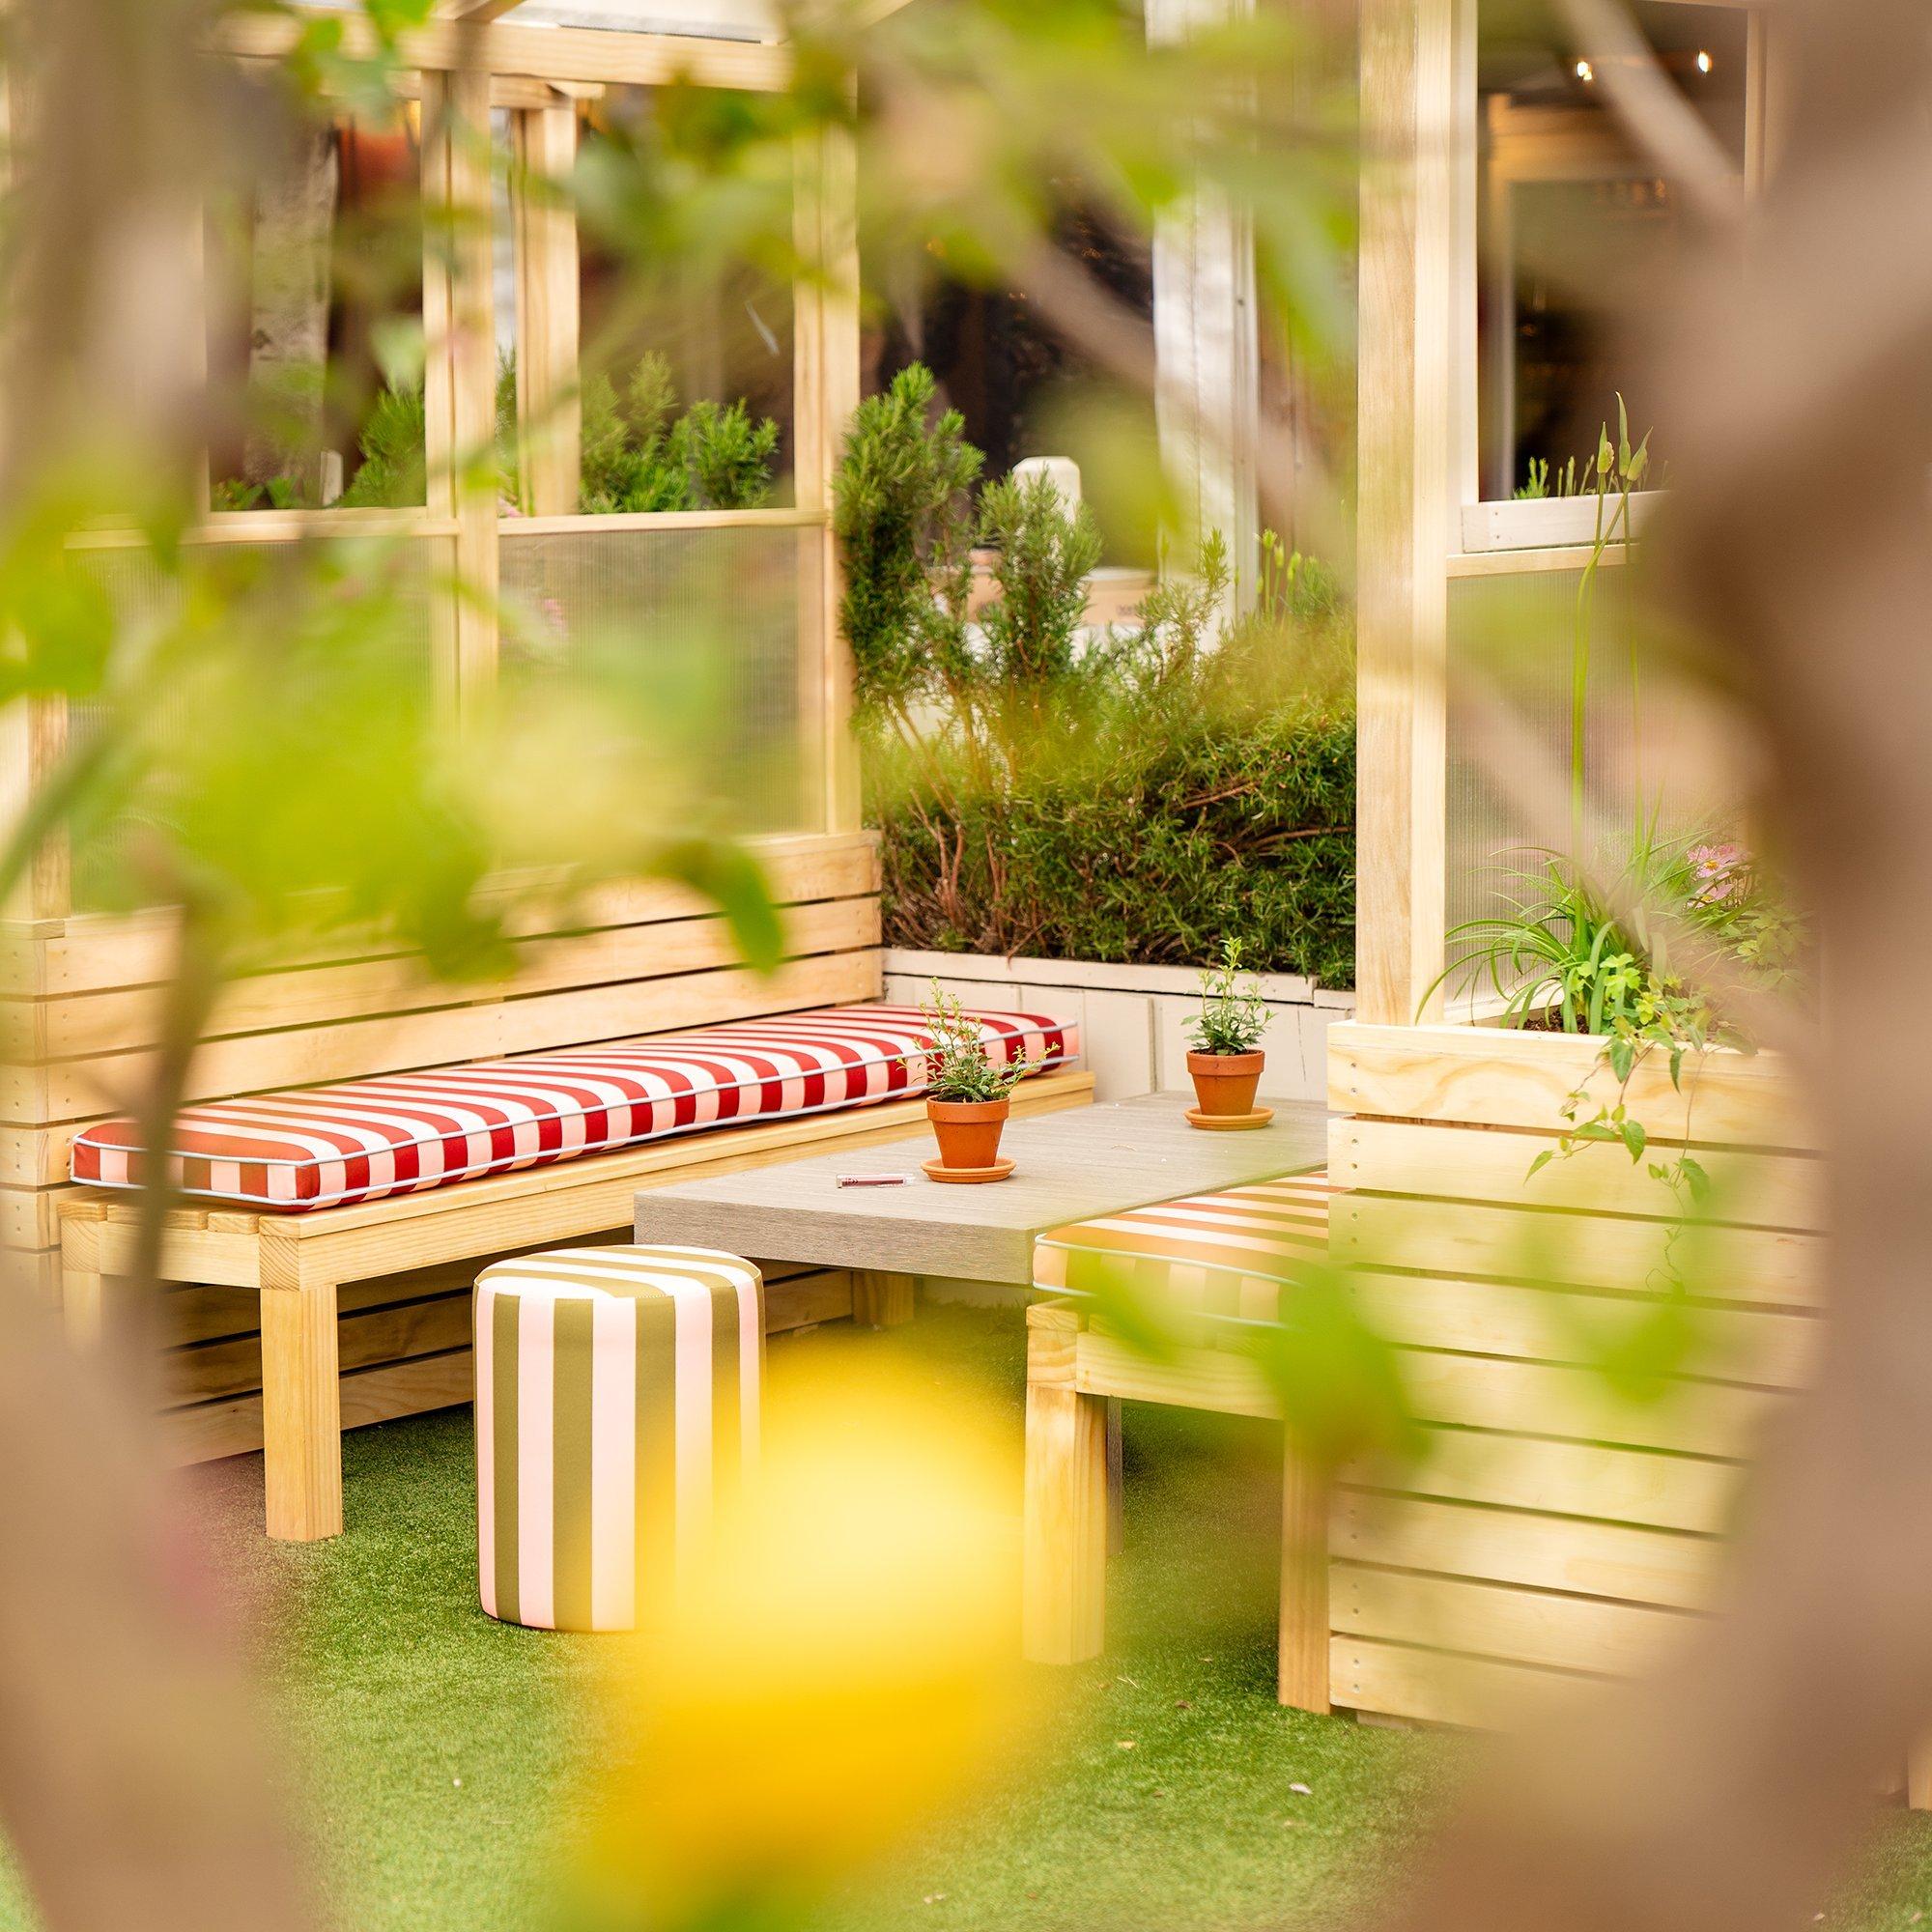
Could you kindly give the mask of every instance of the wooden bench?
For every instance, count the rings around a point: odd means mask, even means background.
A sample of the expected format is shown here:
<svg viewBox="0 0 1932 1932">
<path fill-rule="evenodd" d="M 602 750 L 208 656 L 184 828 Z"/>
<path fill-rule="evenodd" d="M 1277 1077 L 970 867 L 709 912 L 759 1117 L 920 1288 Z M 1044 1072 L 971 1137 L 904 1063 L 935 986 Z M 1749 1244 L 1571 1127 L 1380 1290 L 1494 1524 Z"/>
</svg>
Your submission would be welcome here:
<svg viewBox="0 0 1932 1932">
<path fill-rule="evenodd" d="M 335 1413 L 349 1427 L 469 1400 L 469 1286 L 483 1260 L 556 1241 L 627 1237 L 636 1188 L 666 1177 L 781 1158 L 808 1145 L 856 1145 L 907 1128 L 916 1103 L 733 1128 L 376 1203 L 297 1216 L 186 1206 L 169 1223 L 164 1305 L 166 1428 L 176 1453 L 189 1461 L 268 1449 L 270 1529 L 281 1537 L 326 1536 L 342 1525 Z M 787 928 L 787 960 L 769 978 L 745 970 L 715 909 L 676 887 L 615 885 L 519 923 L 510 977 L 479 987 L 436 981 L 400 952 L 346 943 L 327 955 L 240 980 L 224 992 L 191 1073 L 192 1101 L 582 1046 L 880 996 L 876 849 L 869 834 L 775 838 L 760 849 Z M 78 1328 L 98 1327 L 130 1254 L 132 1198 L 74 1189 L 66 1179 L 73 1136 L 95 1121 L 132 1110 L 152 1062 L 173 935 L 165 914 L 14 922 L 1 936 L 0 1234 L 20 1271 L 67 1298 Z M 776 1284 L 775 1320 L 793 1324 L 847 1312 L 851 1286 L 821 1271 Z M 1085 1074 L 1039 1080 L 1022 1106 L 1075 1105 L 1092 1091 Z"/>
<path fill-rule="evenodd" d="M 352 1207 L 296 1215 L 192 1208 L 169 1215 L 162 1270 L 169 1280 L 197 1286 L 169 1293 L 164 1313 L 176 1406 L 164 1418 L 177 1455 L 191 1461 L 265 1449 L 268 1533 L 290 1541 L 338 1534 L 343 1525 L 339 1431 L 471 1400 L 470 1285 L 481 1264 L 507 1254 L 597 1238 L 628 1241 L 637 1190 L 656 1182 L 769 1164 L 832 1146 L 856 1149 L 901 1134 L 924 1120 L 919 1099 L 723 1129 Z M 138 1207 L 134 1198 L 76 1190 L 62 1206 L 65 1303 L 78 1330 L 97 1329 L 134 1250 Z M 890 1311 L 868 1305 L 869 1282 L 839 1269 L 775 1269 L 768 1298 L 768 1331 L 846 1316 L 883 1323 Z M 1084 1103 L 1092 1097 L 1092 1074 L 1073 1070 L 1036 1077 L 1014 1094 L 1016 1116 Z"/>
</svg>

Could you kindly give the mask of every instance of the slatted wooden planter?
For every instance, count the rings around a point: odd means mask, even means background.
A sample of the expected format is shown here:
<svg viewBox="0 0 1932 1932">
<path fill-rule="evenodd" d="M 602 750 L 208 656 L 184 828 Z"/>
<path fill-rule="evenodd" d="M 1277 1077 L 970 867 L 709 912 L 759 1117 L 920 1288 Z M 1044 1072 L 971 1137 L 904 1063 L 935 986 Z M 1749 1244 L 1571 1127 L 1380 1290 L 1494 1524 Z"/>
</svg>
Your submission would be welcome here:
<svg viewBox="0 0 1932 1932">
<path fill-rule="evenodd" d="M 1331 1693 L 1336 1706 L 1396 1718 L 1473 1724 L 1503 1722 L 1563 1685 L 1640 1668 L 1710 1605 L 1724 1537 L 1760 1434 L 1805 1377 L 1820 1337 L 1822 1173 L 1789 1071 L 1774 1057 L 1711 1052 L 1675 1093 L 1661 1056 L 1635 1070 L 1627 1100 L 1658 1145 L 1692 1145 L 1716 1184 L 1710 1222 L 1679 1235 L 1674 1260 L 1697 1297 L 1690 1351 L 1662 1396 L 1634 1403 L 1613 1393 L 1592 1335 L 1635 1317 L 1662 1290 L 1675 1210 L 1669 1191 L 1620 1148 L 1594 1145 L 1529 1175 L 1534 1155 L 1558 1138 L 1564 1098 L 1580 1086 L 1612 1092 L 1597 1041 L 1480 1027 L 1340 1025 L 1330 1032 L 1331 1167 L 1333 1253 L 1353 1268 L 1366 1317 L 1393 1344 L 1433 1452 L 1421 1467 L 1384 1475 L 1358 1469 L 1338 1495 L 1331 1534 Z"/>
</svg>

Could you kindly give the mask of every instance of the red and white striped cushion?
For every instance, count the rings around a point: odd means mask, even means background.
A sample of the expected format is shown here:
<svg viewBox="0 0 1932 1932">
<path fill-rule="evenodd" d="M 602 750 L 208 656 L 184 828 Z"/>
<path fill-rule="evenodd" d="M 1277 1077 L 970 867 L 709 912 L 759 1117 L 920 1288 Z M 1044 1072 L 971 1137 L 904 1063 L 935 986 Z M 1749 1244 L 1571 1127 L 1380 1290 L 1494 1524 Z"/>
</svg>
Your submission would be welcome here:
<svg viewBox="0 0 1932 1932">
<path fill-rule="evenodd" d="M 1306 1264 L 1326 1257 L 1329 1202 L 1337 1187 L 1320 1171 L 1205 1195 L 1168 1201 L 1053 1230 L 1037 1238 L 1034 1253 L 1034 1286 L 1054 1294 L 1124 1294 L 1156 1302 L 1167 1312 L 1228 1324 L 1271 1323 L 1278 1320 L 1281 1297 Z"/>
<path fill-rule="evenodd" d="M 595 1047 L 212 1103 L 184 1110 L 172 1157 L 177 1184 L 185 1193 L 261 1208 L 310 1211 L 611 1150 L 725 1122 L 795 1116 L 884 1101 L 923 1090 L 923 1065 L 903 1064 L 930 1043 L 918 1009 L 875 1005 L 762 1018 L 624 1045 Z M 84 1130 L 72 1144 L 71 1171 L 74 1180 L 112 1188 L 139 1185 L 142 1154 L 135 1122 L 120 1120 Z M 1077 1030 L 1042 1015 L 976 1012 L 993 1058 L 1063 1064 L 1077 1053 Z"/>
</svg>

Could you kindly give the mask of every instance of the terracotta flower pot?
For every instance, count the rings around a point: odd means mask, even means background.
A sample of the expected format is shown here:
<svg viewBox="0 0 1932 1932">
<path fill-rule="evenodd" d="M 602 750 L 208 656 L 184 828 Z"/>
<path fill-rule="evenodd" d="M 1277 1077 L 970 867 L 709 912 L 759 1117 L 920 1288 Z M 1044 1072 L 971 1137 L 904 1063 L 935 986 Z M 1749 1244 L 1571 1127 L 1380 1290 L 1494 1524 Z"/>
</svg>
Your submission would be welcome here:
<svg viewBox="0 0 1932 1932">
<path fill-rule="evenodd" d="M 1010 1110 L 1010 1101 L 1005 1099 L 964 1102 L 927 1099 L 926 1108 L 938 1144 L 941 1164 L 949 1168 L 973 1169 L 992 1167 L 997 1159 L 1002 1131 Z"/>
<path fill-rule="evenodd" d="M 1256 1050 L 1241 1054 L 1219 1055 L 1189 1051 L 1186 1060 L 1201 1113 L 1212 1117 L 1239 1117 L 1255 1112 L 1257 1091 L 1265 1057 L 1264 1051 Z"/>
</svg>

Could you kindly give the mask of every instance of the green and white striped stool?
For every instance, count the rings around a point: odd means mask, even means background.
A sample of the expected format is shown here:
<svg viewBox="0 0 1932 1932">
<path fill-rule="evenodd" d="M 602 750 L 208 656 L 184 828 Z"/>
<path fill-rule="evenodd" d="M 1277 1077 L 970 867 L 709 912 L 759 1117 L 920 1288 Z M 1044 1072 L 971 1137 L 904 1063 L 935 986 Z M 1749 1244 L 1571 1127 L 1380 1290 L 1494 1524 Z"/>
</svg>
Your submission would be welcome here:
<svg viewBox="0 0 1932 1932">
<path fill-rule="evenodd" d="M 710 1528 L 716 1494 L 736 1482 L 757 1454 L 764 1329 L 762 1279 L 756 1267 L 736 1256 L 696 1248 L 614 1246 L 564 1250 L 493 1264 L 476 1280 L 474 1340 L 480 1598 L 485 1612 L 505 1622 L 562 1631 L 617 1631 L 635 1628 L 641 1593 L 669 1586 L 678 1561 Z"/>
</svg>

